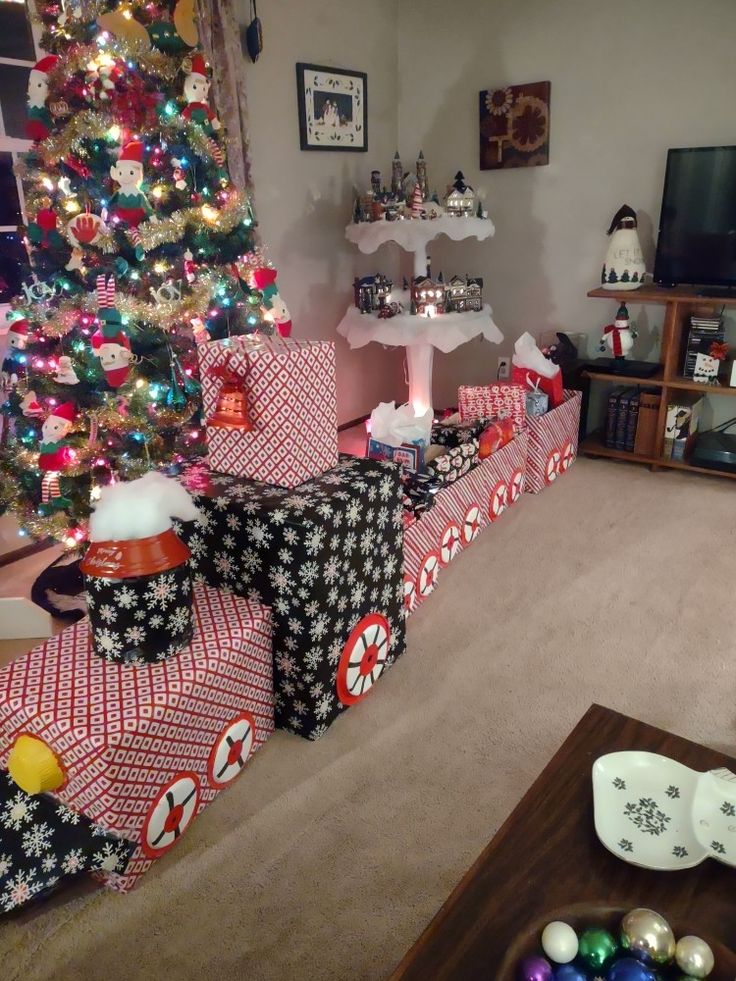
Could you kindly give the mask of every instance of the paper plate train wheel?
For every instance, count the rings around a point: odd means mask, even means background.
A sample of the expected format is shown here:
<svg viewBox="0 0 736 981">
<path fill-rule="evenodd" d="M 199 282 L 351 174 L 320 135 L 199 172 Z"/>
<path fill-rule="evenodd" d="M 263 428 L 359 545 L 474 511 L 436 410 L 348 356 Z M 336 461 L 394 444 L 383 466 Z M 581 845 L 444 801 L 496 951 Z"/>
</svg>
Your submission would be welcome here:
<svg viewBox="0 0 736 981">
<path fill-rule="evenodd" d="M 561 468 L 563 472 L 568 470 L 574 460 L 574 455 L 572 443 L 568 440 L 565 444 L 562 450 L 561 459 Z"/>
<path fill-rule="evenodd" d="M 141 846 L 144 853 L 150 858 L 158 858 L 171 848 L 177 842 L 196 814 L 199 798 L 199 779 L 194 772 L 181 772 L 162 788 L 147 813 L 141 833 Z"/>
<path fill-rule="evenodd" d="M 545 470 L 545 477 L 547 484 L 551 483 L 557 478 L 560 468 L 561 454 L 560 450 L 555 448 L 550 453 L 547 459 Z"/>
<path fill-rule="evenodd" d="M 436 550 L 432 550 L 423 556 L 417 576 L 417 592 L 419 596 L 423 598 L 430 594 L 436 585 L 440 569 L 440 558 L 439 554 Z"/>
<path fill-rule="evenodd" d="M 403 581 L 403 588 L 404 606 L 406 610 L 411 611 L 413 610 L 416 603 L 416 585 L 415 580 L 412 576 L 405 574 Z"/>
<path fill-rule="evenodd" d="M 463 539 L 465 544 L 469 544 L 479 535 L 481 528 L 481 509 L 477 504 L 473 504 L 466 511 L 463 521 Z"/>
<path fill-rule="evenodd" d="M 450 521 L 446 526 L 441 536 L 439 553 L 440 555 L 440 561 L 443 566 L 447 566 L 458 553 L 460 551 L 462 542 L 460 529 L 458 525 L 455 521 Z"/>
<path fill-rule="evenodd" d="M 217 737 L 210 753 L 207 770 L 209 783 L 213 788 L 220 789 L 228 785 L 237 777 L 248 761 L 254 745 L 256 729 L 255 720 L 249 712 L 243 712 L 228 722 Z"/>
<path fill-rule="evenodd" d="M 515 470 L 509 483 L 508 502 L 511 503 L 515 503 L 522 494 L 524 486 L 524 471 L 520 468 Z"/>
<path fill-rule="evenodd" d="M 337 695 L 343 705 L 353 705 L 367 695 L 384 670 L 389 651 L 390 627 L 386 617 L 377 613 L 371 613 L 361 619 L 351 633 L 346 643 L 337 670 L 336 681 Z"/>
<path fill-rule="evenodd" d="M 489 497 L 489 517 L 491 521 L 497 520 L 507 507 L 507 501 L 508 489 L 507 484 L 503 481 L 499 481 L 492 490 Z"/>
</svg>

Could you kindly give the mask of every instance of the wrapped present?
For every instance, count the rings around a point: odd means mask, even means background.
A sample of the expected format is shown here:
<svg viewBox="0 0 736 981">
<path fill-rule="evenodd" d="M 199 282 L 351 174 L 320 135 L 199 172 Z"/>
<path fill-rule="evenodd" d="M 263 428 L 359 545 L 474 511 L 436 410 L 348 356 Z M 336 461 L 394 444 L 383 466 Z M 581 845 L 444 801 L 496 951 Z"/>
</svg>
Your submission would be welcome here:
<svg viewBox="0 0 736 981">
<path fill-rule="evenodd" d="M 536 387 L 526 392 L 526 412 L 528 418 L 542 415 L 548 411 L 549 403 L 549 396 L 539 388 Z"/>
<path fill-rule="evenodd" d="M 334 343 L 324 341 L 310 341 L 250 335 L 201 344 L 198 348 L 210 468 L 215 471 L 285 487 L 293 487 L 336 466 L 338 458 Z M 239 399 L 233 377 L 240 379 L 243 399 Z M 227 390 L 222 403 L 219 395 L 226 384 Z"/>
<path fill-rule="evenodd" d="M 413 611 L 434 589 L 442 569 L 477 537 L 480 532 L 501 517 L 508 507 L 518 501 L 524 489 L 528 436 L 525 430 L 505 446 L 483 461 L 462 479 L 443 487 L 436 496 L 434 506 L 406 529 L 404 549 L 404 601 L 407 612 Z"/>
<path fill-rule="evenodd" d="M 460 412 L 463 422 L 489 418 L 494 419 L 512 418 L 516 432 L 520 432 L 526 425 L 526 403 L 524 386 L 516 384 L 495 383 L 483 386 L 461 386 L 458 391 L 458 399 Z"/>
<path fill-rule="evenodd" d="M 190 548 L 195 579 L 229 587 L 240 594 L 256 597 L 272 608 L 274 628 L 274 664 L 277 726 L 314 740 L 323 734 L 342 711 L 365 697 L 406 646 L 401 603 L 401 559 L 403 544 L 403 515 L 400 469 L 393 464 L 344 456 L 335 469 L 290 491 L 213 473 L 198 465 L 188 466 L 181 478 L 193 494 L 202 518 L 195 524 L 182 526 L 180 531 Z"/>
<path fill-rule="evenodd" d="M 451 483 L 466 475 L 479 461 L 479 441 L 476 437 L 470 441 L 462 443 L 430 461 L 427 465 L 427 471 L 436 477 L 441 484 Z"/>
<path fill-rule="evenodd" d="M 28 837 L 36 842 L 21 866 L 9 869 L 0 864 L 0 895 L 12 893 L 12 883 L 26 880 L 31 887 L 90 868 L 112 888 L 127 891 L 154 860 L 168 851 L 200 811 L 239 774 L 249 758 L 275 728 L 270 610 L 256 602 L 199 585 L 195 586 L 195 632 L 191 643 L 176 656 L 157 664 L 113 664 L 93 654 L 87 621 L 80 621 L 0 670 L 0 763 L 16 787 L 13 806 Z M 99 848 L 91 852 L 88 844 L 78 844 L 55 863 L 51 861 L 67 839 L 63 826 L 78 823 L 98 836 Z M 158 603 L 131 597 L 141 629 L 156 613 Z M 52 803 L 55 817 L 41 800 L 39 794 Z M 45 857 L 49 865 L 36 868 Z"/>
<path fill-rule="evenodd" d="M 564 402 L 562 373 L 557 365 L 557 373 L 551 377 L 544 376 L 536 372 L 531 371 L 525 368 L 520 368 L 512 366 L 512 381 L 519 385 L 523 385 L 527 391 L 533 391 L 539 389 L 547 395 L 550 407 L 555 408 Z"/>
<path fill-rule="evenodd" d="M 424 445 L 409 443 L 403 443 L 398 446 L 393 446 L 370 437 L 367 439 L 366 455 L 369 459 L 394 463 L 411 472 L 420 473 L 424 468 Z"/>
<path fill-rule="evenodd" d="M 402 502 L 404 510 L 405 524 L 409 524 L 418 518 L 433 506 L 436 495 L 444 483 L 439 476 L 429 470 L 421 475 L 403 470 L 401 479 L 402 485 Z"/>
<path fill-rule="evenodd" d="M 577 455 L 580 416 L 582 393 L 577 391 L 565 390 L 563 404 L 550 410 L 543 415 L 529 419 L 529 449 L 527 467 L 526 490 L 530 493 L 538 493 L 567 471 L 574 461 Z"/>
<path fill-rule="evenodd" d="M 481 461 L 499 450 L 513 439 L 515 434 L 515 427 L 512 418 L 504 418 L 487 424 L 483 430 L 478 440 L 479 446 L 478 456 Z"/>
<path fill-rule="evenodd" d="M 431 442 L 451 448 L 478 440 L 481 434 L 492 419 L 480 418 L 465 422 L 460 422 L 458 417 L 458 421 L 454 423 L 443 421 L 434 424 L 431 434 Z"/>
</svg>

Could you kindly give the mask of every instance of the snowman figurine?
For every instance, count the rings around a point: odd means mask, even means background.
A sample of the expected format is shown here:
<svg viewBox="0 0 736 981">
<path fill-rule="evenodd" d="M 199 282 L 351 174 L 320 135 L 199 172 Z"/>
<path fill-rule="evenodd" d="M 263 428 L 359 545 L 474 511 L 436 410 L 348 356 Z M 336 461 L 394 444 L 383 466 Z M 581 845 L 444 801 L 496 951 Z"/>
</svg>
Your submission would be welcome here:
<svg viewBox="0 0 736 981">
<path fill-rule="evenodd" d="M 617 311 L 614 323 L 607 325 L 604 329 L 599 348 L 602 352 L 608 349 L 615 358 L 623 360 L 631 350 L 635 339 L 639 335 L 631 323 L 626 305 L 622 303 Z"/>
<path fill-rule="evenodd" d="M 9 350 L 2 364 L 2 389 L 14 388 L 18 383 L 20 366 L 25 362 L 25 351 L 28 341 L 32 339 L 29 335 L 29 322 L 23 318 L 11 322 L 6 335 Z"/>
<path fill-rule="evenodd" d="M 142 161 L 143 145 L 140 141 L 131 141 L 125 145 L 116 164 L 111 167 L 110 175 L 120 188 L 110 199 L 111 210 L 113 215 L 132 228 L 136 228 L 145 219 L 154 213 L 141 189 L 143 178 L 143 165 Z"/>
<path fill-rule="evenodd" d="M 292 323 L 289 311 L 278 291 L 276 284 L 277 271 L 269 267 L 262 267 L 253 271 L 253 284 L 262 294 L 263 298 L 261 309 L 265 319 L 273 322 L 281 337 L 289 337 L 292 329 Z"/>
<path fill-rule="evenodd" d="M 112 388 L 117 388 L 124 384 L 130 372 L 130 364 L 133 358 L 129 339 L 123 325 L 120 313 L 115 306 L 115 284 L 111 277 L 107 282 L 104 276 L 99 276 L 97 280 L 98 308 L 98 317 L 100 327 L 91 338 L 93 351 L 99 359 L 108 385 Z"/>
<path fill-rule="evenodd" d="M 38 466 L 44 475 L 42 479 L 42 495 L 41 514 L 48 514 L 55 510 L 62 510 L 70 504 L 69 500 L 62 495 L 59 479 L 59 475 L 74 458 L 74 453 L 66 438 L 72 427 L 76 414 L 75 405 L 71 402 L 66 402 L 53 409 L 42 425 L 42 436 L 39 449 Z"/>
<path fill-rule="evenodd" d="M 195 54 L 191 59 L 189 72 L 185 76 L 183 92 L 187 105 L 182 112 L 182 116 L 187 120 L 199 123 L 210 136 L 220 128 L 220 122 L 217 116 L 210 107 L 208 102 L 210 83 L 207 74 L 206 62 L 201 54 Z"/>
<path fill-rule="evenodd" d="M 637 216 L 635 211 L 627 205 L 623 205 L 613 218 L 607 234 L 611 237 L 601 274 L 601 280 L 603 288 L 619 291 L 634 290 L 642 286 L 646 270 L 637 230 Z"/>
<path fill-rule="evenodd" d="M 27 92 L 27 114 L 26 133 L 29 139 L 36 141 L 43 140 L 49 135 L 52 123 L 52 117 L 46 105 L 48 94 L 48 74 L 57 64 L 59 60 L 58 56 L 52 55 L 46 55 L 38 61 L 30 71 Z"/>
</svg>

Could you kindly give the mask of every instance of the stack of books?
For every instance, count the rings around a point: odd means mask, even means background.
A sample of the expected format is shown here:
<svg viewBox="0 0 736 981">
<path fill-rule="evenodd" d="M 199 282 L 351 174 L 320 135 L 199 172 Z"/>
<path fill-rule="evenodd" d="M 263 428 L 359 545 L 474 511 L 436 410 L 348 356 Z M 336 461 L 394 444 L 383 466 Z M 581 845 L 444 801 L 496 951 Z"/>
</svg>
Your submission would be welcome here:
<svg viewBox="0 0 736 981">
<path fill-rule="evenodd" d="M 634 453 L 645 456 L 652 456 L 655 450 L 657 427 L 657 420 L 661 399 L 661 394 L 658 389 L 620 386 L 610 392 L 608 400 L 604 431 L 604 441 L 606 447 Z"/>
<path fill-rule="evenodd" d="M 684 376 L 689 379 L 694 377 L 698 354 L 709 355 L 713 342 L 724 343 L 724 323 L 721 317 L 690 316 L 690 327 L 687 344 L 684 367 Z"/>
</svg>

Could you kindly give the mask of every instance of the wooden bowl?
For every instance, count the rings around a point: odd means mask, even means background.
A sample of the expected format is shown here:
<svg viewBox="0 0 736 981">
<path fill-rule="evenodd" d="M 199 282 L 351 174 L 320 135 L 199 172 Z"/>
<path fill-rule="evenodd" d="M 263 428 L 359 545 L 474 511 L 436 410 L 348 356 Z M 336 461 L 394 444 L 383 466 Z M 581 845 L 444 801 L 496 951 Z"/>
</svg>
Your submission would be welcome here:
<svg viewBox="0 0 736 981">
<path fill-rule="evenodd" d="M 518 934 L 507 951 L 497 977 L 497 981 L 516 981 L 516 971 L 520 960 L 524 957 L 535 954 L 542 954 L 541 933 L 548 922 L 559 920 L 566 922 L 578 932 L 590 926 L 602 926 L 618 937 L 622 917 L 633 907 L 618 907 L 581 903 L 553 910 L 539 917 Z M 712 947 L 716 966 L 707 981 L 736 981 L 736 953 L 710 938 L 707 933 L 668 917 L 666 910 L 658 910 L 670 923 L 677 938 L 693 934 L 699 936 Z"/>
</svg>

